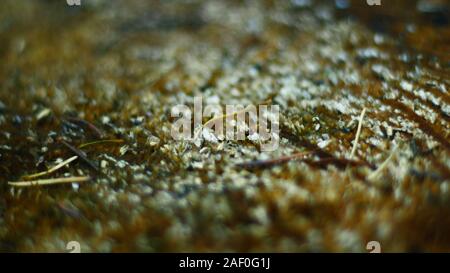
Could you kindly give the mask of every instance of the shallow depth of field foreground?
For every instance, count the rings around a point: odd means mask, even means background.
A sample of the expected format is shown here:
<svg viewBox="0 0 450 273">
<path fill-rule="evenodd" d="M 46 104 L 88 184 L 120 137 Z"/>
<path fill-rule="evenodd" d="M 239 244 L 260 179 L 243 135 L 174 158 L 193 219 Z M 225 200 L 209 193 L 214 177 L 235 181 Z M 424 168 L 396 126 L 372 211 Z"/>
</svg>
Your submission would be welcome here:
<svg viewBox="0 0 450 273">
<path fill-rule="evenodd" d="M 363 0 L 293 1 L 201 1 L 81 0 L 81 6 L 68 6 L 65 1 L 1 0 L 0 5 L 0 252 L 65 252 L 69 241 L 79 242 L 82 252 L 365 252 L 369 241 L 379 241 L 382 252 L 450 252 L 450 5 L 445 0 L 383 1 L 381 6 L 369 6 Z M 177 119 L 171 116 L 172 107 L 181 104 L 193 107 L 194 97 L 202 97 L 204 105 L 279 105 L 279 147 L 274 151 L 262 151 L 258 134 L 249 135 L 243 140 L 224 140 L 201 130 L 194 140 L 175 140 L 171 135 L 171 127 Z M 204 116 L 200 123 L 207 124 L 211 118 Z"/>
</svg>

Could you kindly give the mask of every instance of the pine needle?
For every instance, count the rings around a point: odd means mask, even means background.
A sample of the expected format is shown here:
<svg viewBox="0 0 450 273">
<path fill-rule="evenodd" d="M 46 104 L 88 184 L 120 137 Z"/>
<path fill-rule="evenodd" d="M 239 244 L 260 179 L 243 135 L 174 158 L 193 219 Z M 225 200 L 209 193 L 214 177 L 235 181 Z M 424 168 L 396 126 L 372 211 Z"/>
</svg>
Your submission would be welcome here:
<svg viewBox="0 0 450 273">
<path fill-rule="evenodd" d="M 374 171 L 367 176 L 368 180 L 373 180 L 377 178 L 384 170 L 388 165 L 388 164 L 392 159 L 396 153 L 397 151 L 399 146 L 396 146 L 393 150 L 392 152 L 386 160 Z"/>
<path fill-rule="evenodd" d="M 242 110 L 233 112 L 234 113 L 219 115 L 221 116 L 214 117 L 207 121 L 203 126 L 203 127 L 207 127 L 210 123 L 214 122 L 214 121 L 229 117 L 231 116 L 234 117 L 234 115 L 240 114 L 246 111 L 249 106 L 248 106 L 243 109 Z"/>
<path fill-rule="evenodd" d="M 27 180 L 32 179 L 46 175 L 50 174 L 67 165 L 78 158 L 78 156 L 74 156 L 60 163 L 46 171 L 41 172 L 34 174 L 23 176 L 23 179 Z"/>
<path fill-rule="evenodd" d="M 111 139 L 109 140 L 102 140 L 90 142 L 79 145 L 78 148 L 82 148 L 93 145 L 107 143 L 122 143 L 125 141 L 121 139 Z"/>
<path fill-rule="evenodd" d="M 356 135 L 353 146 L 350 156 L 350 159 L 353 159 L 355 154 L 359 139 L 362 127 L 362 124 L 365 113 L 367 109 L 365 108 L 364 107 L 359 118 L 358 126 Z"/>
<path fill-rule="evenodd" d="M 73 183 L 84 182 L 90 180 L 91 178 L 87 176 L 82 176 L 78 177 L 71 177 L 59 178 L 47 179 L 28 181 L 8 182 L 8 185 L 16 187 L 21 187 L 40 186 L 59 184 L 68 183 Z"/>
</svg>

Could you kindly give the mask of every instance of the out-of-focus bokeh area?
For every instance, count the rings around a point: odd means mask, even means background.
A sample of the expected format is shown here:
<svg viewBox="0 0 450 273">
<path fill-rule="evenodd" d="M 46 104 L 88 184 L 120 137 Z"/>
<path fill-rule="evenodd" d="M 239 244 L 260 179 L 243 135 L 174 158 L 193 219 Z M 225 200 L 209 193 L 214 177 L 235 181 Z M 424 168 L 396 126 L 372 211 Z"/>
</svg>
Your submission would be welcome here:
<svg viewBox="0 0 450 273">
<path fill-rule="evenodd" d="M 0 5 L 0 252 L 65 252 L 68 241 L 79 241 L 82 252 L 262 251 L 289 252 L 366 252 L 367 241 L 379 241 L 383 252 L 426 251 L 450 251 L 450 93 L 450 4 L 443 0 L 381 0 L 381 6 L 369 6 L 364 0 L 216 1 L 81 0 L 81 6 L 68 6 L 64 0 L 1 0 Z M 173 139 L 170 134 L 172 106 L 179 104 L 192 105 L 194 96 L 202 96 L 205 103 L 256 105 L 269 102 L 280 106 L 280 148 L 270 153 L 261 152 L 258 140 L 226 141 L 202 139 L 200 145 Z M 13 181 L 30 181 L 34 174 L 46 171 L 75 155 L 79 158 L 59 169 L 38 178 L 90 177 L 86 182 L 18 188 L 7 183 Z M 357 131 L 358 119 L 363 108 L 367 109 L 354 159 L 349 156 Z M 297 153 L 308 153 L 308 157 L 277 161 Z"/>
</svg>

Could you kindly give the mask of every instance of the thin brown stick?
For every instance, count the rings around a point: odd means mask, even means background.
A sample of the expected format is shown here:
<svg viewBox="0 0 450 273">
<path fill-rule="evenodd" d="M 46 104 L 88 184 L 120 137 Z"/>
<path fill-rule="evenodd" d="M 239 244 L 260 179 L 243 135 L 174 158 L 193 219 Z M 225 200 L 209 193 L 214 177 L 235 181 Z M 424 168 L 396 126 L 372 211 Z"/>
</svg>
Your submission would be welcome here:
<svg viewBox="0 0 450 273">
<path fill-rule="evenodd" d="M 59 140 L 60 142 L 75 154 L 78 156 L 84 161 L 91 167 L 98 172 L 100 172 L 99 168 L 91 161 L 87 158 L 86 154 L 82 151 L 69 144 L 65 141 L 63 140 Z"/>
<path fill-rule="evenodd" d="M 102 131 L 95 126 L 95 125 L 83 119 L 75 117 L 66 117 L 65 119 L 70 122 L 74 123 L 89 129 L 99 138 L 103 138 L 104 135 Z"/>
<path fill-rule="evenodd" d="M 329 165 L 333 165 L 340 169 L 345 169 L 349 166 L 353 167 L 362 166 L 366 166 L 370 168 L 371 169 L 375 169 L 375 167 L 369 163 L 364 161 L 358 160 L 352 160 L 344 158 L 338 158 L 332 157 L 328 158 L 322 158 L 318 160 L 312 160 L 306 159 L 302 161 L 310 165 L 319 167 L 324 168 L 325 168 Z"/>
</svg>

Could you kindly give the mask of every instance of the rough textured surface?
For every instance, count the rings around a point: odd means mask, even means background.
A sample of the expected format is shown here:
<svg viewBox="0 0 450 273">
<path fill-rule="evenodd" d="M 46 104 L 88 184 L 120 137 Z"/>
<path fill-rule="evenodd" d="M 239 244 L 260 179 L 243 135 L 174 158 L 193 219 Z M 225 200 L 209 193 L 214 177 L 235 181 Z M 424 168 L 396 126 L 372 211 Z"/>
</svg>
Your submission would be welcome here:
<svg viewBox="0 0 450 273">
<path fill-rule="evenodd" d="M 362 1 L 246 1 L 242 3 L 227 1 L 82 1 L 82 7 L 69 7 L 62 1 L 1 0 L 0 10 L 0 251 L 64 251 L 67 241 L 79 241 L 83 251 L 363 251 L 368 241 L 379 240 L 383 251 L 450 251 L 450 162 L 449 158 L 450 140 L 450 43 L 449 6 L 446 1 L 382 1 L 382 7 L 369 7 Z M 177 104 L 192 104 L 194 96 L 202 96 L 206 102 L 257 104 L 267 101 L 281 106 L 281 147 L 272 153 L 260 153 L 258 142 L 244 141 L 202 142 L 201 147 L 172 139 L 170 109 Z M 74 146 L 99 139 L 121 139 L 123 142 L 91 145 L 82 149 L 95 168 L 80 159 L 47 177 L 90 175 L 93 180 L 77 185 L 60 185 L 16 189 L 6 184 L 25 175 L 43 171 L 72 156 L 73 152 L 62 144 L 62 140 Z M 258 168 L 245 168 L 235 164 L 278 158 L 305 151 L 313 153 L 306 158 Z M 367 108 L 355 161 L 348 160 L 363 106 Z M 391 154 L 391 159 L 377 178 L 367 179 Z M 85 122 L 90 122 L 101 131 L 102 136 Z"/>
</svg>

